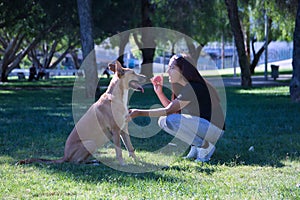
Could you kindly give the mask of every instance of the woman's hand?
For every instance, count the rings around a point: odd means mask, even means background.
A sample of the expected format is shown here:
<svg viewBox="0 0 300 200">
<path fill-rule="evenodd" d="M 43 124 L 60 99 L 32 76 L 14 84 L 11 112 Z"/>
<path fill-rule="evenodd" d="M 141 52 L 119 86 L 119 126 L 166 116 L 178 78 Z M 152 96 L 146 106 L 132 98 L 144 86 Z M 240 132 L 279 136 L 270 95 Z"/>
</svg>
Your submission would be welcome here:
<svg viewBox="0 0 300 200">
<path fill-rule="evenodd" d="M 154 90 L 159 99 L 164 107 L 167 107 L 168 105 L 171 101 L 167 98 L 163 92 L 163 76 L 162 74 L 160 75 L 154 76 L 154 77 L 150 79 L 153 85 L 154 89 Z"/>
<path fill-rule="evenodd" d="M 127 115 L 126 116 L 126 122 L 128 122 L 132 120 L 134 118 L 139 116 L 139 110 L 137 109 L 129 109 L 129 111 Z"/>
<path fill-rule="evenodd" d="M 162 93 L 163 92 L 162 87 L 163 89 L 163 76 L 162 74 L 160 75 L 154 76 L 154 77 L 150 79 L 153 85 L 155 93 L 158 94 Z"/>
</svg>

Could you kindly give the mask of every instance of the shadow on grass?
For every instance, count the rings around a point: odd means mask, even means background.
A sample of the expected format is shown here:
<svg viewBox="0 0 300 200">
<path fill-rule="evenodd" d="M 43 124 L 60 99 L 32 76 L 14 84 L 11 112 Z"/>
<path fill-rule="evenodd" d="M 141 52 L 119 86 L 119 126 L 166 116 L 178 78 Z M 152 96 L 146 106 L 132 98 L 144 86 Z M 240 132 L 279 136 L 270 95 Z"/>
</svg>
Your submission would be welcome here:
<svg viewBox="0 0 300 200">
<path fill-rule="evenodd" d="M 157 173 L 157 171 L 148 172 L 144 173 L 130 173 L 117 170 L 110 168 L 103 164 L 100 164 L 96 166 L 90 165 L 80 164 L 64 163 L 62 164 L 53 164 L 49 165 L 41 164 L 32 164 L 36 167 L 46 171 L 51 174 L 58 174 L 67 178 L 71 178 L 75 181 L 80 181 L 92 183 L 103 182 L 112 182 L 116 184 L 123 185 L 128 182 L 133 181 L 137 179 L 142 180 L 149 180 L 158 181 L 158 180 L 166 182 L 181 182 L 185 180 L 175 177 L 171 175 L 161 174 L 163 173 Z M 133 167 L 129 165 L 128 167 Z M 154 166 L 157 167 L 159 166 Z"/>
<path fill-rule="evenodd" d="M 20 166 L 25 171 L 27 167 L 31 168 L 33 166 L 40 170 L 45 171 L 49 174 L 57 175 L 60 177 L 64 177 L 69 180 L 92 183 L 105 182 L 114 183 L 119 185 L 123 185 L 130 182 L 136 183 L 136 180 L 157 181 L 175 183 L 182 183 L 187 181 L 182 175 L 174 176 L 174 173 L 163 173 L 170 171 L 176 171 L 181 174 L 184 172 L 189 173 L 200 173 L 208 175 L 211 175 L 218 169 L 212 165 L 206 163 L 204 164 L 199 163 L 198 165 L 189 165 L 189 162 L 185 160 L 182 160 L 185 164 L 180 163 L 181 161 L 176 162 L 173 164 L 166 166 L 158 164 L 154 165 L 150 163 L 144 162 L 139 163 L 139 165 L 135 164 L 129 164 L 126 166 L 119 166 L 118 170 L 112 168 L 102 163 L 98 163 L 97 165 L 89 164 L 75 164 L 71 163 L 53 164 L 34 163 Z M 140 173 L 134 172 L 128 172 L 134 168 L 138 168 L 142 165 L 147 165 L 148 168 L 152 168 L 152 171 L 144 172 Z M 112 159 L 111 162 L 115 162 Z"/>
</svg>

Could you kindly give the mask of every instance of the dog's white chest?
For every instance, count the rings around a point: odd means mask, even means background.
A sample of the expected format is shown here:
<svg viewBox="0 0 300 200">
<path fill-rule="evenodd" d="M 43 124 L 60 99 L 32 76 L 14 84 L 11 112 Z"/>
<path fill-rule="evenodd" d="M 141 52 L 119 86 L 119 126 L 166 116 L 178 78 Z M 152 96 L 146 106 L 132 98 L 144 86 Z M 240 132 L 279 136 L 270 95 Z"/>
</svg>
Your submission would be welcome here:
<svg viewBox="0 0 300 200">
<path fill-rule="evenodd" d="M 128 90 L 124 90 L 122 93 L 122 95 L 118 95 L 114 94 L 112 97 L 111 106 L 112 112 L 112 116 L 114 120 L 117 124 L 120 129 L 123 129 L 126 123 L 126 117 L 128 113 L 128 109 L 127 105 L 128 101 Z"/>
<path fill-rule="evenodd" d="M 125 121 L 127 120 L 125 120 L 126 118 L 127 113 L 128 115 L 127 111 L 128 113 L 128 105 L 127 107 L 128 101 L 128 90 L 126 90 L 124 91 L 123 100 L 123 105 L 125 109 L 125 112 L 123 116 L 122 117 L 123 124 L 121 129 L 123 129 L 126 123 Z"/>
<path fill-rule="evenodd" d="M 123 96 L 123 103 L 125 108 L 127 109 L 128 99 L 128 90 L 125 90 Z"/>
</svg>

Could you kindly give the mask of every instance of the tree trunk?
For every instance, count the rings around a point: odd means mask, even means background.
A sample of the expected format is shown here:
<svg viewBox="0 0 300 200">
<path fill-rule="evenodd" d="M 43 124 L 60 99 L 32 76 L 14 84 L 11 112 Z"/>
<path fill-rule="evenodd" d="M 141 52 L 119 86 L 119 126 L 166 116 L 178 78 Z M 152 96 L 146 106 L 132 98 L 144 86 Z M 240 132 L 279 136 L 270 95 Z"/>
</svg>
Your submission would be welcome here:
<svg viewBox="0 0 300 200">
<path fill-rule="evenodd" d="M 5 55 L 4 53 L 3 59 L 0 64 L 1 72 L 1 82 L 7 82 L 9 73 L 14 69 L 17 68 L 22 60 L 27 54 L 30 51 L 40 42 L 41 38 L 41 36 L 45 33 L 41 32 L 36 38 L 34 38 L 32 42 L 28 44 L 28 45 L 25 49 L 18 52 L 20 50 L 22 41 L 23 41 L 24 37 L 23 35 L 19 37 L 19 35 L 11 41 L 5 50 Z"/>
<path fill-rule="evenodd" d="M 150 29 L 149 32 L 147 28 L 142 30 L 142 38 L 143 48 L 141 49 L 143 57 L 143 59 L 141 73 L 148 77 L 152 77 L 153 75 L 153 64 L 155 52 L 155 47 L 156 45 L 154 39 L 154 35 Z"/>
<path fill-rule="evenodd" d="M 250 44 L 251 39 L 250 36 L 250 23 L 249 10 L 247 9 L 245 9 L 244 14 L 246 19 L 244 19 L 248 22 L 244 23 L 243 22 L 243 26 L 241 28 L 243 32 L 243 27 L 244 29 L 245 49 L 246 54 L 249 64 L 249 68 L 250 66 L 251 55 Z"/>
<path fill-rule="evenodd" d="M 226 5 L 233 35 L 234 35 L 236 47 L 237 49 L 241 71 L 241 86 L 244 87 L 250 87 L 252 86 L 252 82 L 250 70 L 250 65 L 245 49 L 244 38 L 239 18 L 238 13 L 237 0 L 225 0 Z"/>
<path fill-rule="evenodd" d="M 264 44 L 256 54 L 254 47 L 253 49 L 252 47 L 253 51 L 252 49 L 253 55 L 253 59 L 250 65 L 250 71 L 253 76 L 255 73 L 255 68 L 257 65 L 259 61 L 260 57 L 264 51 L 265 50 L 264 46 Z"/>
<path fill-rule="evenodd" d="M 119 34 L 119 56 L 117 60 L 121 63 L 122 66 L 124 66 L 124 54 L 125 48 L 128 42 L 129 42 L 129 38 L 130 32 L 124 32 L 121 34 Z"/>
<path fill-rule="evenodd" d="M 78 12 L 80 25 L 81 43 L 82 47 L 83 57 L 84 60 L 82 64 L 82 68 L 84 69 L 85 77 L 86 97 L 91 98 L 95 97 L 98 81 L 98 77 L 96 61 L 96 57 L 94 49 L 94 42 L 93 37 L 92 24 L 91 7 L 92 1 L 90 0 L 77 0 Z"/>
<path fill-rule="evenodd" d="M 259 61 L 259 60 L 265 49 L 265 44 L 263 45 L 262 46 L 256 53 L 254 47 L 254 43 L 252 40 L 252 45 L 253 59 L 250 65 L 250 71 L 252 75 L 255 74 L 255 69 Z M 271 41 L 269 38 L 268 45 Z"/>
<path fill-rule="evenodd" d="M 250 67 L 250 71 L 252 75 L 255 74 L 255 69 L 259 61 L 259 60 L 265 49 L 265 44 L 259 49 L 257 53 L 255 51 L 254 44 L 256 41 L 257 40 L 253 41 L 252 41 L 251 45 L 253 54 L 253 60 L 251 62 Z M 268 46 L 271 43 L 272 39 L 272 32 L 273 31 L 269 31 L 268 36 Z M 272 20 L 269 16 L 268 18 L 268 27 L 269 27 L 268 29 L 270 30 L 272 25 Z"/>
<path fill-rule="evenodd" d="M 69 49 L 70 53 L 70 54 L 72 57 L 73 62 L 75 67 L 75 69 L 79 69 L 80 68 L 80 64 L 77 53 L 74 49 L 74 47 L 73 47 Z"/>
<path fill-rule="evenodd" d="M 51 64 L 51 63 L 50 62 L 48 67 L 44 67 L 47 68 L 52 69 L 56 67 L 65 57 L 70 51 L 70 53 L 71 55 L 76 69 L 79 69 L 80 67 L 78 61 L 77 55 L 75 56 L 73 52 L 73 50 L 75 46 L 75 44 L 73 45 L 69 45 L 62 54 L 58 57 L 56 61 Z M 50 60 L 50 61 L 51 62 L 52 58 L 52 56 Z"/>
<path fill-rule="evenodd" d="M 142 45 L 143 47 L 139 49 L 142 51 L 143 60 L 141 66 L 141 74 L 143 74 L 150 79 L 153 75 L 153 65 L 155 50 L 156 45 L 154 39 L 154 34 L 152 34 L 150 30 L 148 32 L 147 28 L 143 28 L 145 29 L 142 29 L 142 39 L 141 37 Z M 148 0 L 141 0 L 142 4 L 141 8 L 142 22 L 142 27 L 152 27 L 152 22 L 150 18 L 151 6 L 150 1 Z"/>
<path fill-rule="evenodd" d="M 294 33 L 293 56 L 293 62 L 292 60 L 293 72 L 292 79 L 290 83 L 290 94 L 292 101 L 296 102 L 300 102 L 300 0 L 298 4 L 298 9 L 297 11 L 295 27 Z"/>
<path fill-rule="evenodd" d="M 45 48 L 45 49 L 47 53 L 45 53 L 43 63 L 43 67 L 45 68 L 49 68 L 55 52 L 56 52 L 56 48 L 58 43 L 59 42 L 55 40 L 51 46 L 50 50 L 47 49 L 49 48 Z"/>
<path fill-rule="evenodd" d="M 8 80 L 8 75 L 12 69 L 10 71 L 10 66 L 16 57 L 16 55 L 19 50 L 24 38 L 24 35 L 19 31 L 15 37 L 10 40 L 12 41 L 5 41 L 4 37 L 3 40 L 2 40 L 5 45 L 5 48 L 3 58 L 0 63 L 1 73 L 1 82 L 7 82 Z"/>
<path fill-rule="evenodd" d="M 46 69 L 49 68 L 50 64 L 55 52 L 58 42 L 55 40 L 51 46 L 50 50 L 49 47 L 49 46 L 45 41 L 44 44 L 40 46 L 42 46 L 42 56 L 43 54 L 42 63 L 40 60 L 38 57 L 39 57 L 37 48 L 32 49 L 27 55 L 33 64 L 33 65 L 37 67 L 41 66 Z"/>
<path fill-rule="evenodd" d="M 192 63 L 196 68 L 197 66 L 197 62 L 199 58 L 200 54 L 201 51 L 204 45 L 200 44 L 197 46 L 195 46 L 195 45 L 191 39 L 187 38 L 185 38 L 185 39 L 188 49 L 190 56 L 192 59 L 194 63 Z"/>
<path fill-rule="evenodd" d="M 136 32 L 134 33 L 133 34 L 133 35 L 135 42 L 140 50 L 141 50 L 143 59 L 141 66 L 141 71 L 140 73 L 144 75 L 149 79 L 152 77 L 153 77 L 153 65 L 155 49 L 155 44 L 154 39 L 154 35 L 151 30 L 152 29 L 146 28 L 143 28 L 139 29 L 141 36 L 141 41 L 139 40 Z"/>
</svg>

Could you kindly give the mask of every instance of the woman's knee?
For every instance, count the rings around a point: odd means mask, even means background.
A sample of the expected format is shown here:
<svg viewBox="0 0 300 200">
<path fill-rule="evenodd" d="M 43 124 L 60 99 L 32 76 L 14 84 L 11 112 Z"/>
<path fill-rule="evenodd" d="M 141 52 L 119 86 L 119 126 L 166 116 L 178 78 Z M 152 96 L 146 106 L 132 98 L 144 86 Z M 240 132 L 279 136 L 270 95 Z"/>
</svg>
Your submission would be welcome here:
<svg viewBox="0 0 300 200">
<path fill-rule="evenodd" d="M 179 128 L 181 124 L 181 115 L 179 114 L 170 114 L 172 115 L 168 115 L 166 118 L 166 124 L 168 128 L 174 131 L 177 131 Z"/>
<path fill-rule="evenodd" d="M 176 131 L 178 130 L 180 126 L 180 122 L 181 116 L 180 114 L 170 114 L 172 115 L 164 116 L 160 117 L 158 121 L 158 125 L 163 129 L 165 130 L 168 129 L 166 130 Z"/>
<path fill-rule="evenodd" d="M 159 127 L 163 129 L 163 128 L 167 126 L 166 123 L 166 116 L 161 116 L 160 118 L 159 116 L 158 123 Z"/>
</svg>

